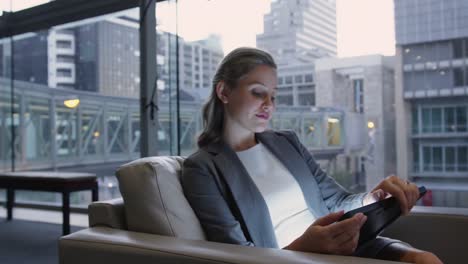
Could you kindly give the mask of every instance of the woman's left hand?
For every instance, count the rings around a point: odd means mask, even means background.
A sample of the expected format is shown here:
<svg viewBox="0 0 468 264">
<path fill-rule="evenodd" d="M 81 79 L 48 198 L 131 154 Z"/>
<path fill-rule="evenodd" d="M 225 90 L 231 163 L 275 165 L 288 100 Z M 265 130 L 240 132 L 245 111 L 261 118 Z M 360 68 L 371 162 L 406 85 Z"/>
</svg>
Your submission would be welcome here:
<svg viewBox="0 0 468 264">
<path fill-rule="evenodd" d="M 414 184 L 404 180 L 394 175 L 391 175 L 380 182 L 370 193 L 366 195 L 363 201 L 363 204 L 366 205 L 383 199 L 390 195 L 395 197 L 401 205 L 401 210 L 403 215 L 408 214 L 412 208 L 416 203 L 419 197 L 419 192 L 418 187 Z"/>
</svg>

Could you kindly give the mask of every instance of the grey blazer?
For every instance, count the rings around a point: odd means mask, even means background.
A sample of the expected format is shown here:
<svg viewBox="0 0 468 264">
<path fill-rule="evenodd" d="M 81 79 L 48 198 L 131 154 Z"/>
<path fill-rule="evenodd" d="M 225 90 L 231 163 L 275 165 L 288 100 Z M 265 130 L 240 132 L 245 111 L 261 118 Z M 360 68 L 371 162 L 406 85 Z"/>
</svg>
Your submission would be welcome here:
<svg viewBox="0 0 468 264">
<path fill-rule="evenodd" d="M 200 149 L 185 160 L 181 180 L 185 195 L 200 221 L 208 240 L 212 241 L 250 246 L 278 248 L 272 223 L 267 206 L 262 196 L 234 151 L 225 142 L 218 142 Z M 321 217 L 333 211 L 337 211 L 342 209 L 346 211 L 361 206 L 365 193 L 352 195 L 325 173 L 319 166 L 306 148 L 302 145 L 294 132 L 290 131 L 267 131 L 256 135 L 256 139 L 263 144 L 279 159 L 295 178 L 303 192 L 308 208 L 314 216 Z M 379 248 L 384 245 L 379 243 Z"/>
</svg>

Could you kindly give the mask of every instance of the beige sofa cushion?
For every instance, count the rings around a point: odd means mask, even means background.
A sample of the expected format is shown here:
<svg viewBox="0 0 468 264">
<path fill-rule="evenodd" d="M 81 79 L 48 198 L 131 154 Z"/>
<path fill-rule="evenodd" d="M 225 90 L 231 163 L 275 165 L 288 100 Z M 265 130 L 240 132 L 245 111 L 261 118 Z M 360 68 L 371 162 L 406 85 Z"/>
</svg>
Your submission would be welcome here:
<svg viewBox="0 0 468 264">
<path fill-rule="evenodd" d="M 133 231 L 191 239 L 200 240 L 205 240 L 205 235 L 197 218 L 185 197 L 180 182 L 180 175 L 183 161 L 182 157 L 175 156 L 171 157 L 165 156 L 155 157 L 142 158 L 126 164 L 119 168 L 116 174 L 119 182 L 119 186 L 124 202 L 125 212 L 128 230 Z"/>
</svg>

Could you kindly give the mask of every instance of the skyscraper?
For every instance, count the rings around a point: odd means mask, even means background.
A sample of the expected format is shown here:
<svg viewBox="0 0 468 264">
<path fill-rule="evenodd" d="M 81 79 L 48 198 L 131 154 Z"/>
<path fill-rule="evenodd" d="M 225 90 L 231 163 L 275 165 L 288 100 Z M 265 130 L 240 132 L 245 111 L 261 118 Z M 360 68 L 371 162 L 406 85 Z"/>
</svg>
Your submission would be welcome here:
<svg viewBox="0 0 468 264">
<path fill-rule="evenodd" d="M 257 47 L 267 50 L 277 59 L 280 64 L 284 61 L 294 58 L 298 60 L 307 62 L 317 58 L 323 57 L 336 56 L 337 51 L 336 44 L 336 5 L 335 0 L 280 0 L 271 2 L 271 12 L 264 16 L 264 33 L 257 35 Z"/>
<path fill-rule="evenodd" d="M 447 0 L 443 1 L 421 0 L 415 1 L 395 0 L 395 15 L 397 54 L 396 77 L 396 91 L 397 143 L 398 175 L 414 180 L 417 184 L 424 185 L 433 191 L 433 200 L 426 202 L 437 206 L 447 206 L 468 207 L 468 43 L 468 2 L 464 0 Z"/>
<path fill-rule="evenodd" d="M 278 89 L 277 104 L 295 106 L 315 106 L 315 101 L 314 60 L 319 58 L 336 56 L 336 5 L 335 0 L 279 0 L 271 2 L 271 12 L 264 16 L 264 33 L 257 35 L 257 47 L 265 50 L 271 53 L 278 65 Z"/>
</svg>

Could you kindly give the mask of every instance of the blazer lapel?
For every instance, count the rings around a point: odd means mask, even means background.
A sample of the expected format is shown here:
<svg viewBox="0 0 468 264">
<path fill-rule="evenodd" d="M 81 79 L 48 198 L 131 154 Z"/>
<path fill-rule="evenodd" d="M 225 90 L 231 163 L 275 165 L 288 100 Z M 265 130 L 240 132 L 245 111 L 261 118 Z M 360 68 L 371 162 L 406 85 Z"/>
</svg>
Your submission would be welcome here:
<svg viewBox="0 0 468 264">
<path fill-rule="evenodd" d="M 325 206 L 321 192 L 310 170 L 302 156 L 289 140 L 282 136 L 278 136 L 273 132 L 267 131 L 265 132 L 256 134 L 257 139 L 267 147 L 273 154 L 291 173 L 298 183 L 302 191 L 307 204 L 310 209 L 316 218 L 320 217 L 329 213 L 329 209 Z"/>
<path fill-rule="evenodd" d="M 220 142 L 211 146 L 208 151 L 214 154 L 214 161 L 225 181 L 235 201 L 245 225 L 254 244 L 261 247 L 278 247 L 271 220 L 268 208 L 260 192 L 236 154 L 227 144 Z"/>
</svg>

